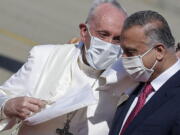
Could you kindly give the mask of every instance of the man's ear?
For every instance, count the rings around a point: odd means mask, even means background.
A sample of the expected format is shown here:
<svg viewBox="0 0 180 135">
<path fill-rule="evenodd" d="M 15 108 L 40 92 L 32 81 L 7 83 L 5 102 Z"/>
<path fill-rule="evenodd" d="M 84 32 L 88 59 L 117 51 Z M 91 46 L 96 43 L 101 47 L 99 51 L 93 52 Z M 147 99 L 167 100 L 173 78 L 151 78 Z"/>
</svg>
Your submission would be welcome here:
<svg viewBox="0 0 180 135">
<path fill-rule="evenodd" d="M 81 40 L 82 41 L 84 42 L 85 41 L 85 37 L 87 32 L 87 29 L 86 24 L 82 23 L 80 24 L 79 25 L 80 32 Z"/>
<path fill-rule="evenodd" d="M 156 52 L 156 57 L 158 61 L 162 61 L 165 56 L 165 55 L 167 51 L 164 45 L 160 43 L 155 46 Z"/>
</svg>

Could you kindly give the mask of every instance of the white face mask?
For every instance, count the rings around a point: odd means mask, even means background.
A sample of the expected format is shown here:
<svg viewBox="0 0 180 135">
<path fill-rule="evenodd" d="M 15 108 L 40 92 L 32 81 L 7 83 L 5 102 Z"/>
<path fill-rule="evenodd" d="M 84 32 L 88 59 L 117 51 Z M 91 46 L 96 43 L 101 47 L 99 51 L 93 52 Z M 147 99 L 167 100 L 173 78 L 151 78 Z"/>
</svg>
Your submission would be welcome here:
<svg viewBox="0 0 180 135">
<path fill-rule="evenodd" d="M 122 53 L 122 49 L 121 49 L 120 45 L 116 45 L 111 43 L 106 42 L 96 37 L 92 36 L 90 32 L 89 33 L 89 34 L 91 38 L 90 42 L 90 46 L 88 50 L 85 45 L 85 52 L 86 52 L 85 56 L 88 63 L 91 66 L 95 69 L 99 70 L 103 70 L 105 69 L 114 63 L 119 57 Z M 89 29 L 88 30 L 89 32 Z"/>
<path fill-rule="evenodd" d="M 149 49 L 148 51 L 141 55 L 130 57 L 120 57 L 122 58 L 122 62 L 125 69 L 130 76 L 131 77 L 135 80 L 141 82 L 147 82 L 151 76 L 154 71 L 154 67 L 155 67 L 158 61 L 156 60 L 154 64 L 151 69 L 145 67 L 142 60 L 143 56 L 144 56 L 154 48 Z"/>
</svg>

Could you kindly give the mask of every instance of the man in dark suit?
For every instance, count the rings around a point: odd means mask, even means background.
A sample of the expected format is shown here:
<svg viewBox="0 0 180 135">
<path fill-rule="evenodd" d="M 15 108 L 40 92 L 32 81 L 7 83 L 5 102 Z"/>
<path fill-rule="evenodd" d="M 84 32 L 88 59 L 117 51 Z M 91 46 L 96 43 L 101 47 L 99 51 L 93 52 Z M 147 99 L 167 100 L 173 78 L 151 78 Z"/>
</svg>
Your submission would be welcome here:
<svg viewBox="0 0 180 135">
<path fill-rule="evenodd" d="M 134 91 L 130 96 L 128 100 L 121 104 L 117 109 L 111 129 L 109 135 L 180 135 L 180 69 L 180 62 L 176 56 L 174 47 L 175 41 L 167 22 L 159 13 L 152 11 L 141 11 L 135 13 L 126 19 L 122 33 L 121 47 L 123 48 L 124 52 L 122 59 L 123 65 L 126 70 L 131 77 L 137 81 L 141 82 L 140 84 Z"/>
</svg>

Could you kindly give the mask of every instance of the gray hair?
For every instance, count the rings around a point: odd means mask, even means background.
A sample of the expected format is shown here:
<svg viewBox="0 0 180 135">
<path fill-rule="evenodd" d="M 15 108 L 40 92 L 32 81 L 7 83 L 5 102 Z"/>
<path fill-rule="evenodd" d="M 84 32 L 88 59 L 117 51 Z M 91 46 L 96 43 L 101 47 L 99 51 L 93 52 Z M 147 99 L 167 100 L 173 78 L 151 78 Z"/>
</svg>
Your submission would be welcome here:
<svg viewBox="0 0 180 135">
<path fill-rule="evenodd" d="M 172 34 L 169 26 L 167 22 L 164 17 L 157 12 L 149 10 L 145 11 L 140 11 L 133 14 L 127 18 L 124 24 L 123 31 L 124 31 L 132 27 L 138 25 L 143 27 L 148 25 L 146 24 L 151 24 L 155 27 L 152 27 L 145 29 L 145 34 L 150 40 L 148 44 L 151 45 L 153 45 L 155 43 L 160 43 L 164 44 L 167 48 L 171 48 L 174 47 L 175 41 L 175 40 Z"/>
<path fill-rule="evenodd" d="M 94 0 L 94 1 L 89 11 L 86 21 L 86 24 L 90 19 L 91 21 L 91 19 L 94 14 L 93 14 L 96 8 L 100 5 L 105 3 L 109 3 L 113 5 L 115 7 L 121 11 L 127 16 L 127 13 L 125 9 L 121 6 L 119 2 L 116 1 L 118 0 Z"/>
</svg>

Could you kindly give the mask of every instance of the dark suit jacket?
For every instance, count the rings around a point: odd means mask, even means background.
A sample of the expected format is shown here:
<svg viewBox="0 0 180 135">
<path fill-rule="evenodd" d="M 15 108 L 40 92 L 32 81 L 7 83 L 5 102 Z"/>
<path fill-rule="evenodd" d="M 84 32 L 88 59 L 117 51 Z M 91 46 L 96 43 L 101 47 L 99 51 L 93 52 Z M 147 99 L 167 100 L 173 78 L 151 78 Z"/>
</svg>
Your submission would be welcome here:
<svg viewBox="0 0 180 135">
<path fill-rule="evenodd" d="M 153 96 L 146 104 L 143 108 L 129 125 L 125 132 L 124 131 L 124 135 L 180 135 L 180 71 L 178 71 L 175 75 L 170 78 Z M 141 86 L 139 86 L 135 91 L 129 98 L 129 99 L 118 107 L 112 125 L 109 135 L 119 135 L 119 132 L 123 121 L 135 97 L 137 96 L 138 92 L 141 88 Z"/>
</svg>

